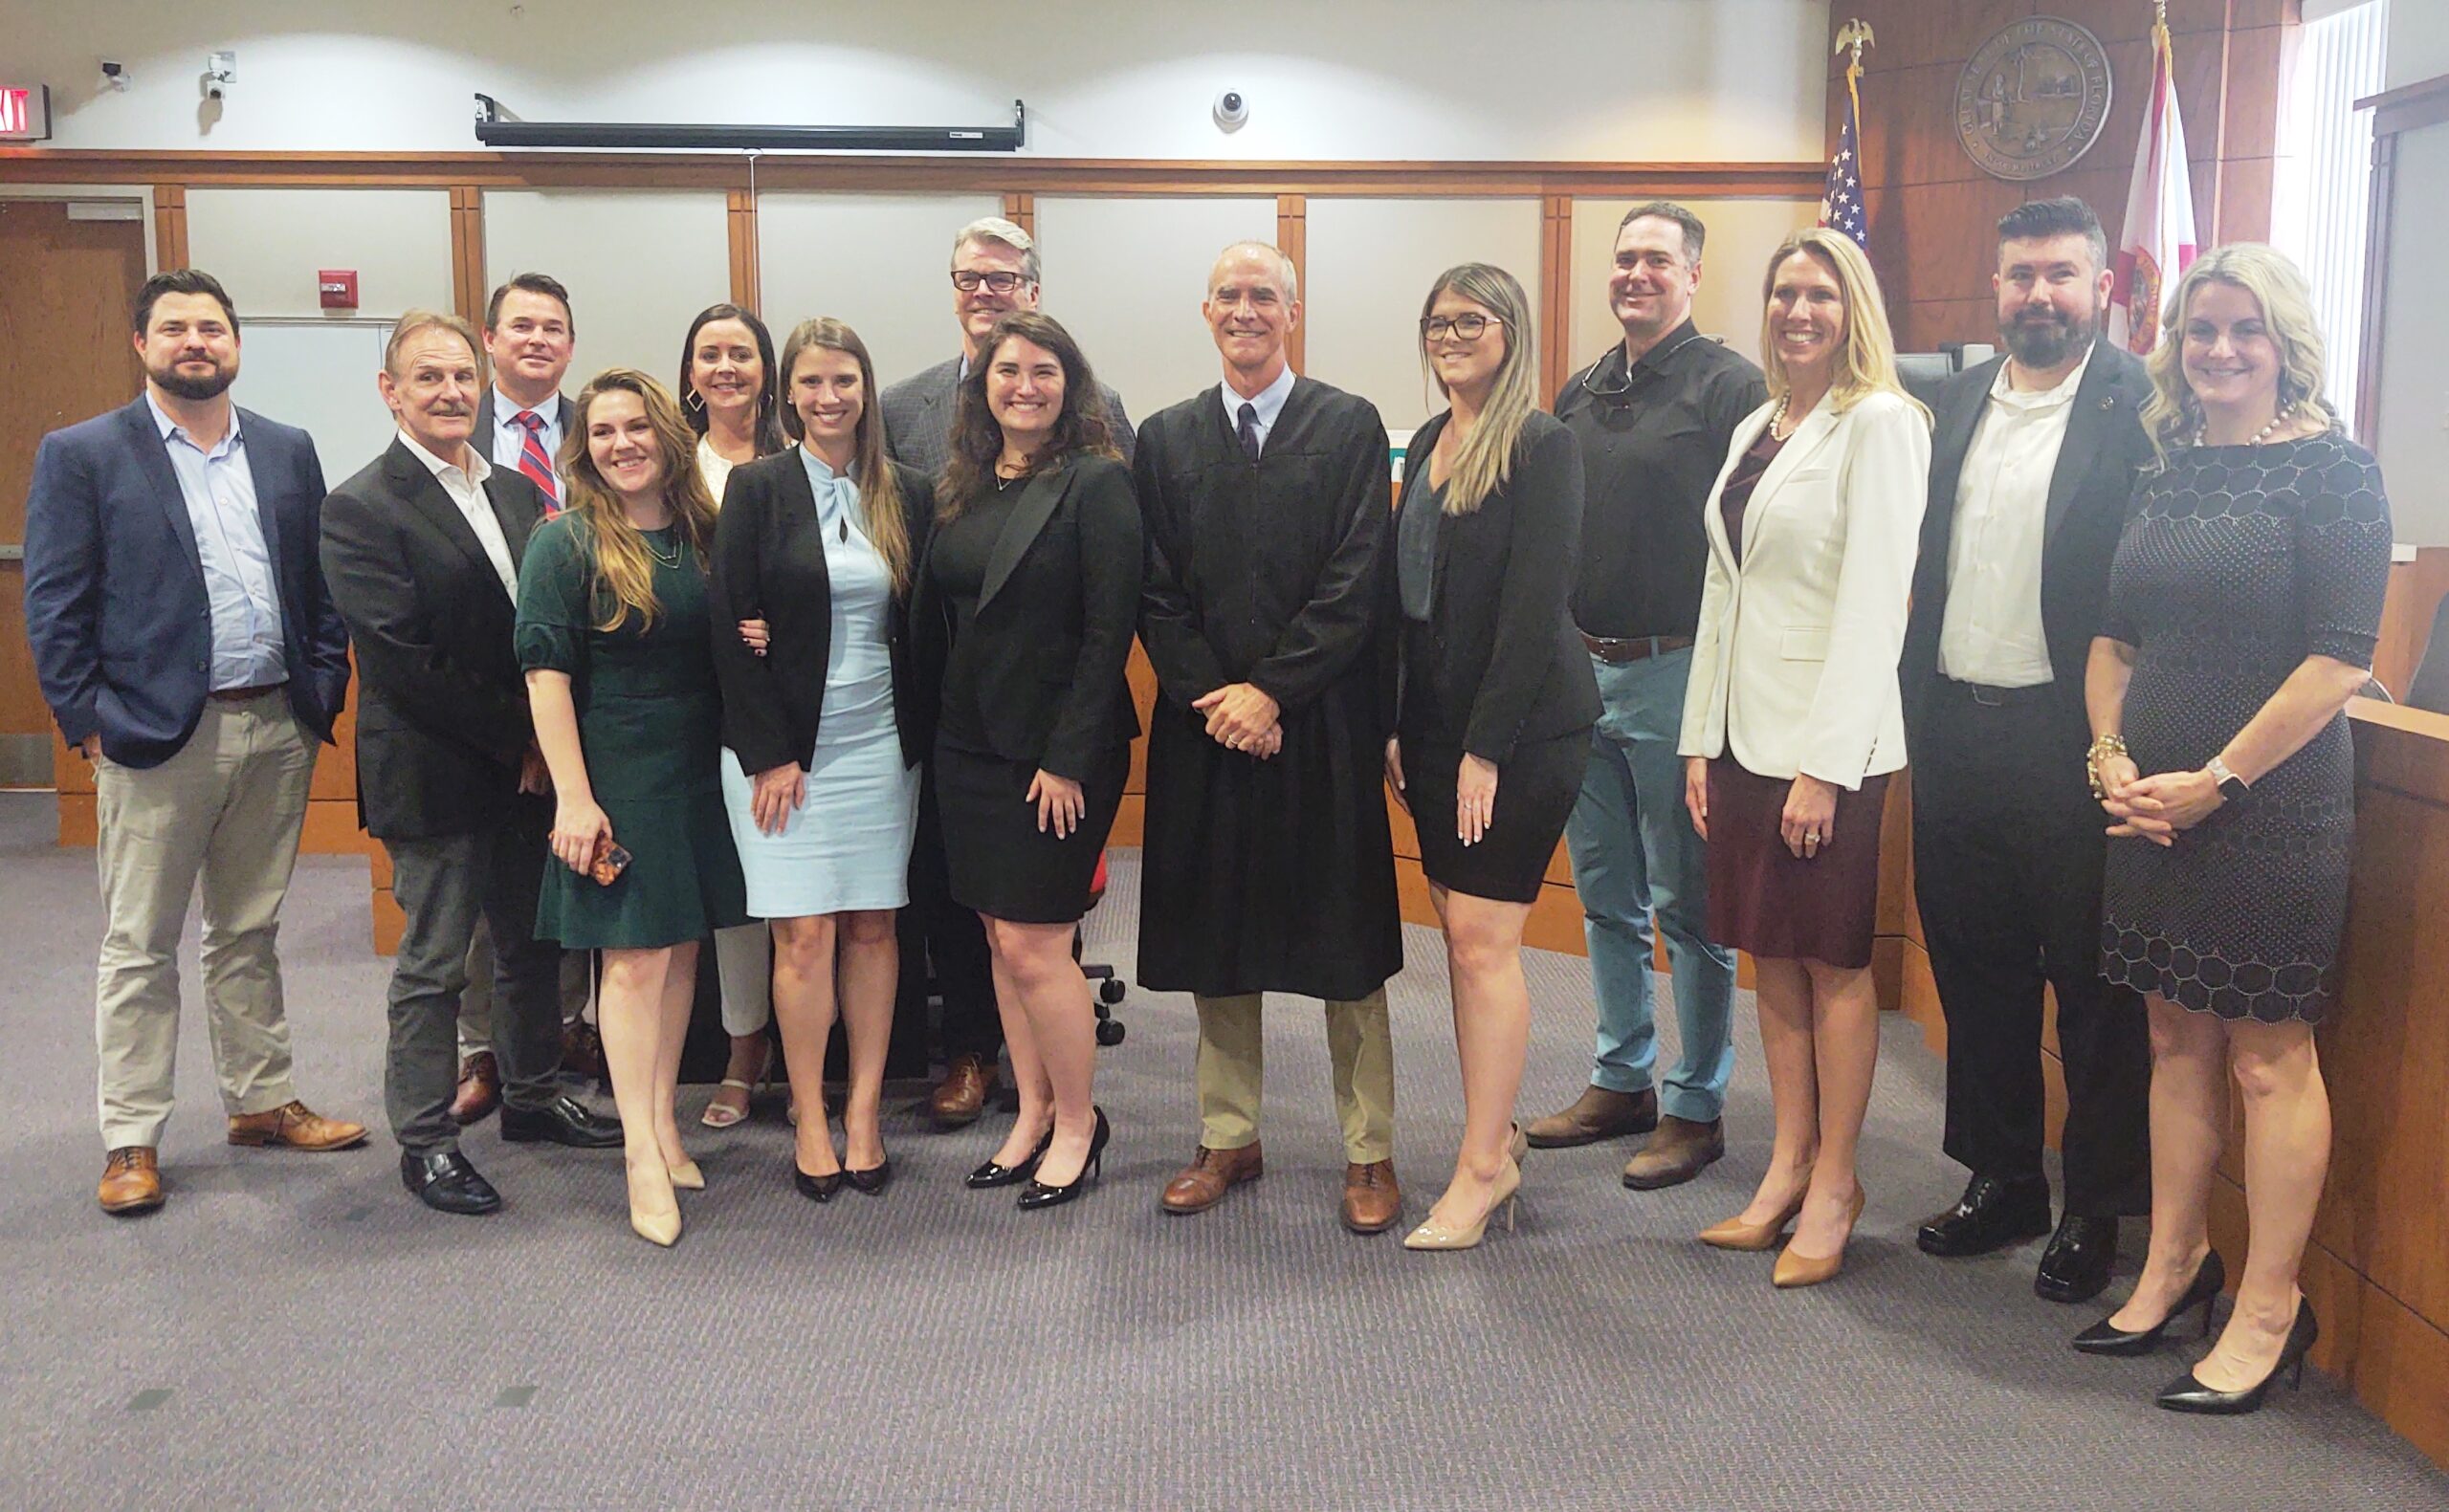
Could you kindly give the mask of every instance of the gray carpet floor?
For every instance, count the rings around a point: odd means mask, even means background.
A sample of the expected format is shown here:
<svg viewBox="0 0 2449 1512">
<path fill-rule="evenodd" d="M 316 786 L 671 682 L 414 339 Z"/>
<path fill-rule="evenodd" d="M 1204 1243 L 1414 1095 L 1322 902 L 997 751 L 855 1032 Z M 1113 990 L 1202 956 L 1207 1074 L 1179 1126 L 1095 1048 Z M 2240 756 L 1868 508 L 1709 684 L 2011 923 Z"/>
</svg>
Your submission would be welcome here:
<svg viewBox="0 0 2449 1512">
<path fill-rule="evenodd" d="M 1188 1000 L 1134 991 L 1098 1085 L 1117 1130 L 1100 1188 L 1069 1208 L 1028 1216 L 958 1180 L 1000 1137 L 993 1125 L 938 1135 L 899 1097 L 887 1129 L 898 1177 L 886 1195 L 813 1206 L 792 1194 L 779 1101 L 740 1129 L 695 1138 L 710 1190 L 686 1197 L 687 1237 L 666 1253 L 629 1234 L 617 1154 L 503 1146 L 488 1127 L 467 1144 L 509 1205 L 483 1221 L 431 1216 L 401 1191 L 387 1136 L 356 1152 L 316 1156 L 226 1147 L 190 958 L 176 1114 L 163 1151 L 173 1200 L 155 1216 L 114 1221 L 96 1211 L 90 991 L 98 918 L 91 855 L 54 849 L 47 797 L 0 796 L 0 1502 L 9 1507 L 1541 1508 L 1797 1509 L 2442 1509 L 2449 1482 L 2326 1378 L 2241 1421 L 2188 1419 L 2153 1410 L 2149 1395 L 2191 1357 L 2090 1361 L 2064 1344 L 2098 1309 L 2051 1306 L 2029 1290 L 2035 1249 L 1948 1264 L 1919 1255 L 1911 1232 L 1961 1181 L 1938 1151 L 1940 1071 L 1909 1023 L 1889 1023 L 1864 1162 L 1871 1202 L 1841 1280 L 1798 1294 L 1769 1287 L 1769 1257 L 1716 1254 L 1689 1236 L 1742 1204 L 1766 1159 L 1768 1110 L 1747 1000 L 1727 1160 L 1687 1188 L 1635 1194 L 1618 1185 L 1622 1145 L 1533 1154 L 1517 1231 L 1463 1255 L 1418 1255 L 1335 1225 L 1340 1166 L 1316 1009 L 1288 1000 L 1271 1021 L 1268 1177 L 1201 1218 L 1164 1216 L 1156 1193 L 1195 1144 Z M 379 1123 L 385 963 L 367 950 L 364 863 L 301 861 L 282 936 L 301 1091 L 320 1109 Z M 1395 995 L 1403 1174 L 1416 1216 L 1442 1187 L 1460 1120 L 1437 937 L 1413 928 Z M 1533 952 L 1534 1038 L 1525 1106 L 1542 1111 L 1581 1084 L 1592 1025 L 1584 963 Z M 1116 853 L 1114 893 L 1089 922 L 1091 955 L 1129 968 L 1136 854 Z"/>
</svg>

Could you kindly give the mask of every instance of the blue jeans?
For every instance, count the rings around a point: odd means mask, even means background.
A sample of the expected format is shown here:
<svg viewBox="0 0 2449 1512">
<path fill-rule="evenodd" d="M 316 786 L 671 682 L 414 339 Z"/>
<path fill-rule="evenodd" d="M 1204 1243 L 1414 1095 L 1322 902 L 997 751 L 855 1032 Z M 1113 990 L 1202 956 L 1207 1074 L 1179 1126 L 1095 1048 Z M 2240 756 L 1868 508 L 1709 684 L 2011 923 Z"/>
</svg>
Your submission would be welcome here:
<svg viewBox="0 0 2449 1512">
<path fill-rule="evenodd" d="M 1593 733 L 1591 758 L 1566 835 L 1584 920 L 1599 1020 L 1592 1084 L 1620 1092 L 1638 1092 L 1653 1085 L 1658 1043 L 1651 997 L 1652 913 L 1665 935 L 1680 1030 L 1680 1055 L 1660 1085 L 1661 1111 L 1697 1123 L 1718 1119 L 1733 1063 L 1732 1021 L 1734 954 L 1707 939 L 1706 849 L 1685 811 L 1683 759 L 1676 754 L 1692 651 L 1686 648 L 1619 666 L 1593 661 L 1604 710 Z"/>
</svg>

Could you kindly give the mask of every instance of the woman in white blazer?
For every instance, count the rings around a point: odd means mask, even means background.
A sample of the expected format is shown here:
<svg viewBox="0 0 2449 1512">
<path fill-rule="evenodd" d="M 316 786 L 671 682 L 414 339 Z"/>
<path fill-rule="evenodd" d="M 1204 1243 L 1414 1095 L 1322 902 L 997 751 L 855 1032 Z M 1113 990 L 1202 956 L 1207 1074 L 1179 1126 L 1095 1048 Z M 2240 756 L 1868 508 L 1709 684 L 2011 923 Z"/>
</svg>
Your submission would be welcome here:
<svg viewBox="0 0 2449 1512">
<path fill-rule="evenodd" d="M 1875 1071 L 1877 1005 L 1870 966 L 1886 777 L 1906 764 L 1898 667 L 1928 481 L 1930 414 L 1900 387 L 1885 306 L 1868 260 L 1842 233 L 1812 229 L 1781 245 L 1768 266 L 1762 344 L 1771 402 L 1739 426 L 1704 515 L 1710 549 L 1682 731 L 1688 811 L 1709 846 L 1709 932 L 1717 942 L 1752 953 L 1776 1124 L 1771 1165 L 1747 1209 L 1699 1236 L 1720 1249 L 1769 1250 L 1795 1226 L 1773 1275 L 1778 1287 L 1813 1284 L 1835 1276 L 1864 1201 L 1854 1157 Z"/>
</svg>

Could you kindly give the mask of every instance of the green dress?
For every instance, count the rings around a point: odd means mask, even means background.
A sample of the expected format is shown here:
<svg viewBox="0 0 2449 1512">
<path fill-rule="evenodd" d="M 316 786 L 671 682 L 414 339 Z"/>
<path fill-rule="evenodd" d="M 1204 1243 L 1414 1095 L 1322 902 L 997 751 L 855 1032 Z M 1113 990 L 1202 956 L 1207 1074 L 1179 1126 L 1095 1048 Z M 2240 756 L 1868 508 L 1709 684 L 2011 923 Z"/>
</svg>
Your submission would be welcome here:
<svg viewBox="0 0 2449 1512">
<path fill-rule="evenodd" d="M 660 609 L 651 628 L 633 612 L 616 630 L 600 630 L 590 532 L 566 513 L 541 525 L 531 537 L 520 568 L 516 646 L 521 668 L 569 673 L 589 782 L 616 840 L 633 858 L 625 872 L 607 887 L 555 862 L 545 867 L 536 935 L 574 949 L 654 948 L 700 940 L 716 929 L 746 922 L 743 882 L 720 790 L 720 712 L 711 650 L 706 580 L 699 558 L 675 527 L 645 534 L 655 559 L 652 585 Z"/>
</svg>

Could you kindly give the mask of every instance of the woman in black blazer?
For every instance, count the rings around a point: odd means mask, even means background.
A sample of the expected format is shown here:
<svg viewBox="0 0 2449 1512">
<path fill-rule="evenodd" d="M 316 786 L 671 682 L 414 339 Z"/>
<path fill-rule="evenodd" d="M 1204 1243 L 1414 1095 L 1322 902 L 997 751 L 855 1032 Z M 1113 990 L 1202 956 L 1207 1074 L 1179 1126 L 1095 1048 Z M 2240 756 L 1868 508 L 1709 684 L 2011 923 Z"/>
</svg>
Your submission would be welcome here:
<svg viewBox="0 0 2449 1512">
<path fill-rule="evenodd" d="M 1397 734 L 1387 747 L 1388 778 L 1414 817 L 1423 868 L 1445 938 L 1467 1117 L 1454 1177 L 1426 1220 L 1404 1240 L 1409 1249 L 1463 1249 L 1478 1244 L 1490 1213 L 1516 1194 L 1525 1142 L 1511 1119 L 1528 1043 L 1529 997 L 1519 954 L 1524 927 L 1582 782 L 1590 731 L 1601 710 L 1592 668 L 1570 615 L 1583 504 L 1583 468 L 1573 434 L 1537 407 L 1529 299 L 1511 274 L 1487 264 L 1465 264 L 1441 274 L 1423 308 L 1423 360 L 1452 406 L 1412 436 L 1388 590 L 1399 603 Z"/>
<path fill-rule="evenodd" d="M 996 322 L 960 392 L 938 520 L 920 584 L 913 630 L 938 696 L 934 760 L 952 896 L 984 920 L 1021 1113 L 1001 1149 L 968 1177 L 973 1188 L 1027 1183 L 1018 1202 L 1026 1210 L 1070 1201 L 1098 1164 L 1110 1128 L 1092 1101 L 1095 1020 L 1088 984 L 1071 953 L 1076 924 L 1089 906 L 1092 873 L 1119 803 L 1136 720 L 1125 677 L 1143 576 L 1140 517 L 1128 472 L 1112 445 L 1092 374 L 1063 326 L 1034 312 L 1013 312 Z"/>
<path fill-rule="evenodd" d="M 771 922 L 777 951 L 772 993 L 798 1118 L 794 1183 L 812 1200 L 828 1201 L 844 1179 L 870 1194 L 882 1192 L 890 1173 L 879 1129 L 882 1080 L 899 965 L 894 915 L 907 902 L 907 867 L 916 819 L 923 724 L 908 645 L 908 608 L 935 507 L 926 479 L 885 457 L 871 359 L 856 334 L 837 320 L 816 318 L 792 331 L 779 364 L 797 447 L 739 467 L 730 475 L 713 546 L 711 618 L 723 704 L 725 804 L 746 877 L 749 912 Z M 848 1027 L 849 1081 L 843 1111 L 846 1150 L 836 1157 L 824 1111 L 825 1051 L 837 1012 Z M 740 621 L 762 621 L 762 646 L 743 641 Z"/>
</svg>

